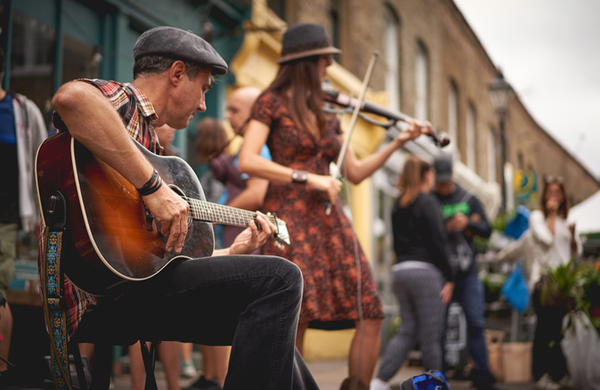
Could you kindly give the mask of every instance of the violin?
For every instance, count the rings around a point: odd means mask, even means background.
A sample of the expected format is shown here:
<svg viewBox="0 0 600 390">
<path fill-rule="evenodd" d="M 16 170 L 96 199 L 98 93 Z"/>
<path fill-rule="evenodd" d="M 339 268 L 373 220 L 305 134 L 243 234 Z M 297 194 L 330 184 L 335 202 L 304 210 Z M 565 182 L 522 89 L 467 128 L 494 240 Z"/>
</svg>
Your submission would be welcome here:
<svg viewBox="0 0 600 390">
<path fill-rule="evenodd" d="M 414 119 L 399 112 L 395 112 L 368 101 L 364 101 L 360 106 L 360 111 L 388 118 L 390 122 L 379 122 L 362 115 L 361 116 L 363 119 L 371 123 L 384 127 L 386 129 L 396 124 L 396 122 L 401 121 L 406 122 Z M 354 109 L 358 102 L 358 100 L 342 94 L 332 89 L 323 89 L 323 97 L 325 101 L 344 107 Z M 431 127 L 431 131 L 428 135 L 438 147 L 444 147 L 450 143 L 449 137 L 445 136 L 440 136 L 436 130 Z M 334 113 L 342 113 L 347 111 L 338 111 L 326 108 L 324 111 Z"/>
</svg>

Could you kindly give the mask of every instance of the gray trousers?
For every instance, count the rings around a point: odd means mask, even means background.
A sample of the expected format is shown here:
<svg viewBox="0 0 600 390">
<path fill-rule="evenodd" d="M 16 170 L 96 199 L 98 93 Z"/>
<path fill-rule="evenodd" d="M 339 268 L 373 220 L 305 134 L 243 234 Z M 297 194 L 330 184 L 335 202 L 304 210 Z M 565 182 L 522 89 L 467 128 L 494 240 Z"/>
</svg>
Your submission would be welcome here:
<svg viewBox="0 0 600 390">
<path fill-rule="evenodd" d="M 421 342 L 422 360 L 425 370 L 442 370 L 442 334 L 444 327 L 445 306 L 439 295 L 445 282 L 441 273 L 437 268 L 423 269 L 403 269 L 394 271 L 394 288 L 400 306 L 401 324 L 397 334 L 388 344 L 377 377 L 386 382 L 389 381 L 397 372 L 418 340 Z"/>
</svg>

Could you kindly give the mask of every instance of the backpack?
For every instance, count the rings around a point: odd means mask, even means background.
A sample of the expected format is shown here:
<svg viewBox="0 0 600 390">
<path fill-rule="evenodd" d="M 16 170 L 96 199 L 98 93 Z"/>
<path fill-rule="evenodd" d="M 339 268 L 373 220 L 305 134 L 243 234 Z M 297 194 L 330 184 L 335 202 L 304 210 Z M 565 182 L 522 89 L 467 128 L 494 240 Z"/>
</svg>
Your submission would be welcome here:
<svg viewBox="0 0 600 390">
<path fill-rule="evenodd" d="M 443 374 L 439 371 L 435 371 L 431 370 L 422 374 L 413 376 L 400 384 L 399 386 L 399 390 L 450 390 L 449 386 Z"/>
</svg>

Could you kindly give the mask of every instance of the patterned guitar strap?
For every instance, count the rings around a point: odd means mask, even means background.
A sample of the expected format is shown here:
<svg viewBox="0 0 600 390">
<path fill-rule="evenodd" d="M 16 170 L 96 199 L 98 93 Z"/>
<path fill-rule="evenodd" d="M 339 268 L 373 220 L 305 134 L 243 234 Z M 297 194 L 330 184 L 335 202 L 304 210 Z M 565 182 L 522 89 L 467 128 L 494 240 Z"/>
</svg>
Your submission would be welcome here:
<svg viewBox="0 0 600 390">
<path fill-rule="evenodd" d="M 60 267 L 60 256 L 62 245 L 62 237 L 64 232 L 56 231 L 52 231 L 48 225 L 44 231 L 44 242 L 45 246 L 42 258 L 43 275 L 44 279 L 42 282 L 43 302 L 46 325 L 50 338 L 50 350 L 52 370 L 51 370 L 56 388 L 60 390 L 70 389 L 70 372 L 68 363 L 66 321 L 66 316 L 65 311 L 61 309 L 62 293 L 62 281 Z"/>
<path fill-rule="evenodd" d="M 61 254 L 63 246 L 63 238 L 66 228 L 66 203 L 62 194 L 56 193 L 50 197 L 46 217 L 46 226 L 44 230 L 44 246 L 41 265 L 43 269 L 41 285 L 43 300 L 44 315 L 50 340 L 51 370 L 56 390 L 72 390 L 67 347 L 68 340 L 66 315 L 65 311 L 63 274 L 61 270 Z M 81 389 L 87 389 L 78 347 L 75 343 L 73 350 L 79 382 Z"/>
</svg>

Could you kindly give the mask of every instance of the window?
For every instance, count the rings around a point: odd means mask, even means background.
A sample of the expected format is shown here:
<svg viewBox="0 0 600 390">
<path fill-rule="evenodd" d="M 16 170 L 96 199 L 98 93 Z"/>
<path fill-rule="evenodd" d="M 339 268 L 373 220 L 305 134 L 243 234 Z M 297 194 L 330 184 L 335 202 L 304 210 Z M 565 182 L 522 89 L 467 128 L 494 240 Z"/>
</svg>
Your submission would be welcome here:
<svg viewBox="0 0 600 390">
<path fill-rule="evenodd" d="M 100 54 L 100 49 L 79 40 L 68 35 L 64 35 L 64 49 L 63 62 L 62 81 L 67 82 L 74 79 L 81 78 L 98 78 L 102 57 Z"/>
<path fill-rule="evenodd" d="M 340 7 L 340 0 L 330 0 L 330 12 L 332 31 L 331 38 L 333 47 L 341 48 L 341 34 Z M 334 54 L 333 59 L 338 62 L 340 62 L 340 54 Z"/>
<path fill-rule="evenodd" d="M 467 109 L 466 118 L 466 163 L 467 167 L 476 172 L 476 144 L 475 135 L 476 134 L 475 127 L 475 114 L 473 106 L 470 102 Z"/>
<path fill-rule="evenodd" d="M 497 182 L 497 154 L 496 133 L 493 128 L 490 128 L 488 139 L 488 182 Z"/>
<path fill-rule="evenodd" d="M 286 20 L 285 15 L 286 8 L 285 5 L 285 0 L 268 0 L 267 4 L 270 9 L 282 20 Z"/>
<path fill-rule="evenodd" d="M 50 102 L 53 92 L 54 73 L 55 29 L 41 22 L 15 10 L 13 24 L 11 61 L 10 68 L 10 89 L 25 96 L 34 101 L 44 116 L 45 120 L 49 122 L 52 112 L 52 108 Z"/>
<path fill-rule="evenodd" d="M 525 168 L 525 164 L 523 154 L 522 152 L 518 152 L 518 157 L 517 155 L 518 161 L 518 168 L 519 170 L 523 170 Z"/>
<path fill-rule="evenodd" d="M 451 79 L 448 100 L 448 131 L 450 138 L 452 144 L 457 145 L 457 139 L 458 117 L 458 94 L 456 84 Z"/>
<path fill-rule="evenodd" d="M 422 43 L 418 41 L 417 53 L 415 63 L 415 74 L 416 98 L 415 115 L 416 119 L 424 121 L 428 119 L 428 55 L 426 49 Z"/>
<path fill-rule="evenodd" d="M 385 34 L 384 37 L 384 43 L 386 72 L 385 77 L 385 88 L 389 98 L 388 103 L 388 107 L 393 110 L 400 110 L 399 70 L 399 53 L 398 49 L 399 45 L 398 38 L 398 27 L 399 23 L 395 13 L 391 7 L 387 6 Z"/>
</svg>

